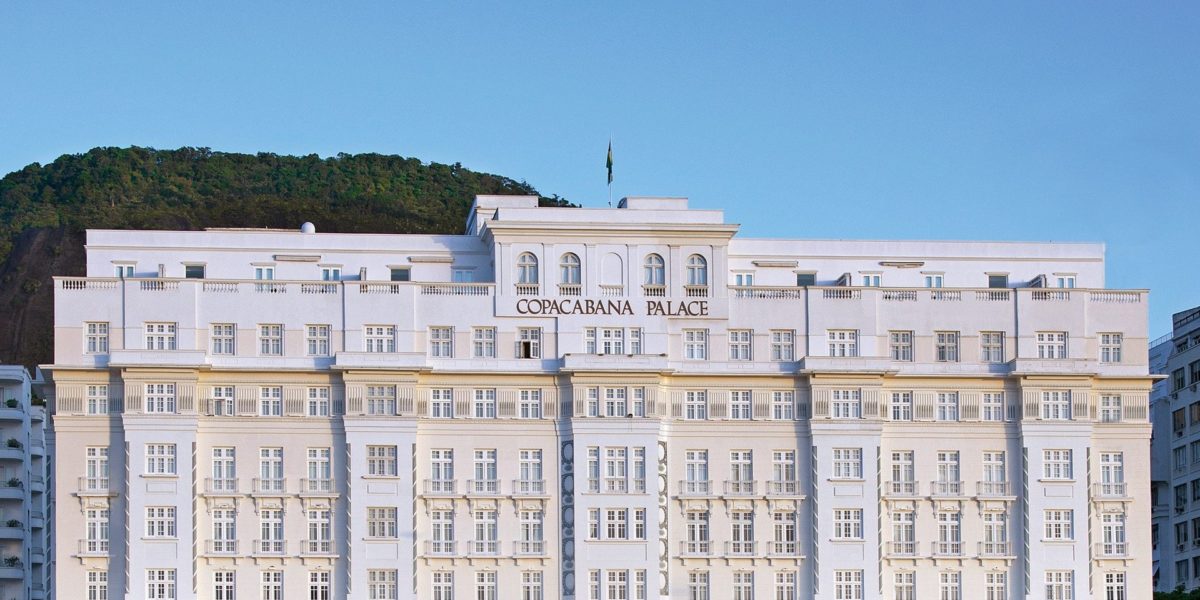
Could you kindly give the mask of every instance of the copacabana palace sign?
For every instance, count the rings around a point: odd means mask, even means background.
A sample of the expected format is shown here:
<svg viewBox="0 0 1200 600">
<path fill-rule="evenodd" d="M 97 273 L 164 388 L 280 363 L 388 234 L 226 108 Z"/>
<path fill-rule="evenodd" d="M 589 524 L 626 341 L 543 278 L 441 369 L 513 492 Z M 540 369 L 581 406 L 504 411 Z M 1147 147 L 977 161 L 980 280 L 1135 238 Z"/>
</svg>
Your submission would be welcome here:
<svg viewBox="0 0 1200 600">
<path fill-rule="evenodd" d="M 515 302 L 515 310 L 518 315 L 529 316 L 602 315 L 630 315 L 641 314 L 647 316 L 678 317 L 709 317 L 709 302 L 705 300 L 652 300 L 638 301 L 605 299 L 604 300 L 573 298 L 554 299 L 550 298 L 521 298 Z M 635 305 L 641 312 L 635 313 Z"/>
</svg>

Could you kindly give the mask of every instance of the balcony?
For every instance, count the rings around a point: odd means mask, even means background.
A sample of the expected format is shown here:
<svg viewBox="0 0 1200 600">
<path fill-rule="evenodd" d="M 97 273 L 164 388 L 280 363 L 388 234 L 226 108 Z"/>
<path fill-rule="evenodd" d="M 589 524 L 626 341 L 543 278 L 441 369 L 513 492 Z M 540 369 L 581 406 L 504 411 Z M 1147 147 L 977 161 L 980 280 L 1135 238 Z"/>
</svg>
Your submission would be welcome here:
<svg viewBox="0 0 1200 600">
<path fill-rule="evenodd" d="M 994 541 L 990 542 L 979 542 L 978 549 L 979 556 L 982 558 L 1014 558 L 1013 546 L 1011 542 L 1005 541 L 999 542 Z"/>
<path fill-rule="evenodd" d="M 545 480 L 528 480 L 518 479 L 512 481 L 512 492 L 514 496 L 545 496 Z"/>
<path fill-rule="evenodd" d="M 15 477 L 0 483 L 0 499 L 19 500 L 24 499 L 26 494 L 24 482 Z"/>
<path fill-rule="evenodd" d="M 10 555 L 0 557 L 0 580 L 21 580 L 25 579 L 25 571 L 23 562 L 19 556 Z"/>
<path fill-rule="evenodd" d="M 726 541 L 724 544 L 724 551 L 726 556 L 731 557 L 752 557 L 757 555 L 757 541 Z"/>
<path fill-rule="evenodd" d="M 107 557 L 109 554 L 109 541 L 106 539 L 101 540 L 93 539 L 78 540 L 78 556 L 87 557 Z"/>
<path fill-rule="evenodd" d="M 707 298 L 710 294 L 708 285 L 684 285 L 684 296 L 691 298 Z"/>
<path fill-rule="evenodd" d="M 887 543 L 887 556 L 895 558 L 913 558 L 917 556 L 917 543 L 913 541 L 893 541 Z"/>
<path fill-rule="evenodd" d="M 919 486 L 917 481 L 891 481 L 885 483 L 885 496 L 896 497 L 904 497 L 909 498 L 919 496 Z"/>
<path fill-rule="evenodd" d="M 237 556 L 239 544 L 237 540 L 206 540 L 205 547 L 206 554 L 216 556 Z"/>
<path fill-rule="evenodd" d="M 0 460 L 24 461 L 26 456 L 24 449 L 20 447 L 4 446 L 0 446 Z"/>
<path fill-rule="evenodd" d="M 773 480 L 767 482 L 767 496 L 784 497 L 797 496 L 802 495 L 798 492 L 800 488 L 798 480 Z"/>
<path fill-rule="evenodd" d="M 932 543 L 932 556 L 937 557 L 963 557 L 962 541 L 936 541 Z"/>
<path fill-rule="evenodd" d="M 682 541 L 680 544 L 680 557 L 705 557 L 712 556 L 712 545 L 711 541 L 705 540 L 703 541 Z"/>
<path fill-rule="evenodd" d="M 338 494 L 336 487 L 335 482 L 332 478 L 301 478 L 301 495 L 320 496 L 337 496 Z"/>
<path fill-rule="evenodd" d="M 206 478 L 204 485 L 205 494 L 212 496 L 225 496 L 238 494 L 238 478 Z"/>
<path fill-rule="evenodd" d="M 38 475 L 36 475 L 31 478 L 31 491 L 36 494 L 45 493 L 46 489 L 45 477 Z"/>
<path fill-rule="evenodd" d="M 647 284 L 642 286 L 643 296 L 646 297 L 666 297 L 666 289 L 664 285 L 657 285 Z"/>
<path fill-rule="evenodd" d="M 286 542 L 283 540 L 254 540 L 253 545 L 253 556 L 281 556 L 285 554 Z"/>
<path fill-rule="evenodd" d="M 45 456 L 45 446 L 43 440 L 31 440 L 30 451 L 33 457 L 41 457 Z"/>
<path fill-rule="evenodd" d="M 799 542 L 793 541 L 771 541 L 767 543 L 767 553 L 768 557 L 777 558 L 801 558 Z"/>
<path fill-rule="evenodd" d="M 619 297 L 625 295 L 625 289 L 623 285 L 600 284 L 599 288 L 601 297 Z"/>
<path fill-rule="evenodd" d="M 483 480 L 468 480 L 467 485 L 468 494 L 474 496 L 496 496 L 500 495 L 500 488 L 499 481 L 495 479 L 487 479 Z"/>
<path fill-rule="evenodd" d="M 11 400 L 0 407 L 0 421 L 11 422 L 23 422 L 25 413 L 20 403 L 13 400 Z"/>
<path fill-rule="evenodd" d="M 453 540 L 434 540 L 425 542 L 425 556 L 437 556 L 448 557 L 457 555 L 457 543 Z"/>
<path fill-rule="evenodd" d="M 682 480 L 679 482 L 680 496 L 685 497 L 707 497 L 712 495 L 712 482 L 709 480 Z"/>
<path fill-rule="evenodd" d="M 0 540 L 23 540 L 25 537 L 25 529 L 18 524 L 17 526 L 0 526 Z"/>
<path fill-rule="evenodd" d="M 519 540 L 514 543 L 514 554 L 517 556 L 545 556 L 545 540 Z"/>
<path fill-rule="evenodd" d="M 456 480 L 450 479 L 428 479 L 424 481 L 424 495 L 431 497 L 448 497 L 457 495 L 456 488 Z"/>
<path fill-rule="evenodd" d="M 562 296 L 582 296 L 582 284 L 570 284 L 564 283 L 558 285 L 558 293 Z"/>
<path fill-rule="evenodd" d="M 931 497 L 964 497 L 963 489 L 963 485 L 961 481 L 935 481 L 931 483 Z"/>
<path fill-rule="evenodd" d="M 515 284 L 515 294 L 519 296 L 535 296 L 539 295 L 540 286 L 537 284 Z"/>
<path fill-rule="evenodd" d="M 977 496 L 981 498 L 999 498 L 1012 497 L 1012 493 L 1011 482 L 1005 481 L 977 481 Z"/>
<path fill-rule="evenodd" d="M 1101 483 L 1093 484 L 1092 497 L 1102 499 L 1130 499 L 1127 493 L 1127 485 L 1123 482 L 1111 482 L 1109 483 Z"/>
<path fill-rule="evenodd" d="M 1126 542 L 1105 542 L 1094 544 L 1094 556 L 1098 558 L 1114 558 L 1121 559 L 1128 558 L 1128 546 Z"/>
<path fill-rule="evenodd" d="M 726 480 L 724 483 L 724 491 L 726 496 L 754 496 L 757 482 L 750 480 Z"/>
<path fill-rule="evenodd" d="M 253 486 L 253 494 L 264 496 L 276 496 L 286 494 L 286 479 L 282 478 L 254 478 L 252 482 Z"/>
<path fill-rule="evenodd" d="M 302 541 L 301 550 L 301 555 L 306 556 L 333 556 L 335 548 L 333 540 L 329 539 L 306 539 Z"/>
<path fill-rule="evenodd" d="M 468 554 L 474 556 L 499 556 L 500 552 L 500 545 L 498 540 L 471 540 L 468 545 Z"/>
</svg>

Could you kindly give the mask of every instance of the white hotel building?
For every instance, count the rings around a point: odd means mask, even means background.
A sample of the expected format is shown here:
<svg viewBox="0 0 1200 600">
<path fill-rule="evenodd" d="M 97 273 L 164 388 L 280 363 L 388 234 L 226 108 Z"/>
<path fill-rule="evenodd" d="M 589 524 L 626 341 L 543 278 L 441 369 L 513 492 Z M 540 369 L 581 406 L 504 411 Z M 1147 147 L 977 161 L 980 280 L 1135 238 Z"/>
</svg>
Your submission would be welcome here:
<svg viewBox="0 0 1200 600">
<path fill-rule="evenodd" d="M 721 211 L 688 209 L 686 199 L 628 198 L 617 209 L 539 208 L 535 197 L 477 197 L 463 235 L 320 234 L 305 230 L 88 231 L 86 276 L 56 280 L 55 361 L 43 368 L 52 377 L 55 523 L 54 578 L 60 598 L 255 600 L 537 600 L 1132 599 L 1147 598 L 1151 588 L 1146 291 L 1104 289 L 1104 246 L 1094 244 L 740 239 Z"/>
</svg>

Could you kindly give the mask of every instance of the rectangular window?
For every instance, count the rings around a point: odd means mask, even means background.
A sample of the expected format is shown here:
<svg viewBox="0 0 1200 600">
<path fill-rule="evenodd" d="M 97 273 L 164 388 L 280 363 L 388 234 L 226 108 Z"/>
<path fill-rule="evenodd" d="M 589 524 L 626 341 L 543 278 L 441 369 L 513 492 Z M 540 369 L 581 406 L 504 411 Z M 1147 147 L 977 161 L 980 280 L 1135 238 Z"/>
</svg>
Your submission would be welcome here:
<svg viewBox="0 0 1200 600">
<path fill-rule="evenodd" d="M 397 414 L 396 391 L 396 386 L 384 385 L 370 385 L 366 387 L 366 403 L 367 413 L 371 415 L 383 415 L 392 416 Z"/>
<path fill-rule="evenodd" d="M 283 600 L 283 570 L 271 570 L 269 571 L 262 571 L 260 575 L 261 587 L 261 596 L 262 600 Z"/>
<path fill-rule="evenodd" d="M 307 480 L 306 491 L 329 492 L 334 490 L 332 475 L 331 448 L 307 448 Z"/>
<path fill-rule="evenodd" d="M 1005 407 L 1004 392 L 986 392 L 982 394 L 982 412 L 981 416 L 983 421 L 1005 421 Z"/>
<path fill-rule="evenodd" d="M 861 394 L 860 390 L 855 389 L 853 390 L 832 390 L 831 417 L 837 419 L 861 419 L 862 415 Z"/>
<path fill-rule="evenodd" d="M 795 395 L 794 391 L 772 391 L 772 418 L 776 420 L 793 420 L 795 417 Z"/>
<path fill-rule="evenodd" d="M 390 281 L 397 282 L 406 282 L 411 280 L 411 270 L 407 267 L 392 267 L 390 270 Z"/>
<path fill-rule="evenodd" d="M 474 418 L 496 418 L 496 389 L 474 389 L 473 414 Z"/>
<path fill-rule="evenodd" d="M 144 324 L 145 332 L 145 346 L 147 350 L 176 350 L 176 324 L 164 322 L 148 322 Z"/>
<path fill-rule="evenodd" d="M 1043 478 L 1054 480 L 1069 480 L 1073 479 L 1072 457 L 1072 451 L 1069 449 L 1048 449 L 1043 451 Z"/>
<path fill-rule="evenodd" d="M 261 356 L 283 356 L 283 325 L 279 324 L 260 324 L 258 328 L 259 330 L 259 351 Z"/>
<path fill-rule="evenodd" d="M 309 356 L 317 356 L 319 357 L 330 356 L 330 335 L 331 327 L 328 325 L 307 325 L 305 329 L 306 331 L 306 354 Z"/>
<path fill-rule="evenodd" d="M 109 410 L 109 389 L 107 385 L 87 385 L 87 414 L 94 415 L 108 414 Z"/>
<path fill-rule="evenodd" d="M 911 331 L 891 331 L 889 334 L 889 340 L 891 359 L 895 361 L 903 361 L 907 362 L 913 360 L 913 336 Z"/>
<path fill-rule="evenodd" d="M 1008 288 L 1008 275 L 1006 274 L 995 275 L 989 274 L 988 277 L 988 288 Z"/>
<path fill-rule="evenodd" d="M 452 390 L 447 388 L 430 389 L 430 399 L 429 403 L 430 411 L 430 417 L 435 418 L 454 418 Z"/>
<path fill-rule="evenodd" d="M 1069 391 L 1062 390 L 1042 391 L 1042 419 L 1047 420 L 1071 420 L 1071 399 Z"/>
<path fill-rule="evenodd" d="M 736 420 L 751 420 L 751 390 L 730 391 L 729 410 L 729 418 Z"/>
<path fill-rule="evenodd" d="M 937 420 L 942 421 L 958 421 L 960 416 L 959 403 L 959 397 L 957 392 L 937 392 Z"/>
<path fill-rule="evenodd" d="M 935 359 L 939 362 L 959 362 L 959 332 L 955 331 L 937 331 L 935 334 Z"/>
<path fill-rule="evenodd" d="M 944 274 L 936 273 L 928 273 L 924 275 L 925 288 L 942 288 L 944 281 Z"/>
<path fill-rule="evenodd" d="M 627 388 L 604 388 L 604 415 L 610 417 L 622 417 L 628 415 L 627 408 Z"/>
<path fill-rule="evenodd" d="M 939 588 L 940 600 L 962 600 L 961 579 L 961 573 L 957 572 L 941 572 L 939 575 Z"/>
<path fill-rule="evenodd" d="M 685 392 L 685 409 L 684 418 L 690 420 L 704 420 L 708 418 L 707 395 L 705 391 L 697 391 L 691 390 Z"/>
<path fill-rule="evenodd" d="M 236 571 L 220 570 L 213 572 L 213 600 L 235 600 L 235 591 L 236 589 L 235 580 Z"/>
<path fill-rule="evenodd" d="M 1036 335 L 1038 358 L 1045 359 L 1063 359 L 1067 358 L 1067 336 L 1066 332 L 1037 332 Z"/>
<path fill-rule="evenodd" d="M 1046 600 L 1071 600 L 1074 598 L 1073 589 L 1073 571 L 1045 571 L 1045 578 Z"/>
<path fill-rule="evenodd" d="M 148 569 L 146 572 L 146 596 L 147 600 L 176 600 L 176 569 Z"/>
<path fill-rule="evenodd" d="M 1108 572 L 1104 574 L 1104 600 L 1127 600 L 1128 598 L 1125 583 L 1127 575 L 1123 572 Z"/>
<path fill-rule="evenodd" d="M 541 343 L 542 339 L 542 330 L 539 328 L 518 328 L 515 357 L 519 359 L 539 359 L 542 355 Z"/>
<path fill-rule="evenodd" d="M 894 589 L 893 596 L 894 600 L 916 600 L 915 593 L 915 573 L 911 572 L 899 572 L 894 574 Z"/>
<path fill-rule="evenodd" d="M 829 356 L 836 357 L 854 357 L 858 356 L 857 338 L 858 330 L 828 330 L 827 335 L 829 351 Z"/>
<path fill-rule="evenodd" d="M 863 570 L 834 570 L 834 596 L 835 600 L 863 600 Z"/>
<path fill-rule="evenodd" d="M 1106 423 L 1122 422 L 1123 418 L 1122 400 L 1120 395 L 1102 395 L 1100 399 L 1100 421 Z"/>
<path fill-rule="evenodd" d="M 481 328 L 474 328 L 472 334 L 472 354 L 474 358 L 496 358 L 496 329 L 491 327 L 483 327 Z"/>
<path fill-rule="evenodd" d="M 307 390 L 307 416 L 314 417 L 329 417 L 331 414 L 330 397 L 330 387 L 309 387 Z"/>
<path fill-rule="evenodd" d="M 985 332 L 980 332 L 981 348 L 981 361 L 987 363 L 1000 363 L 1004 362 L 1004 336 L 1003 332 Z"/>
<path fill-rule="evenodd" d="M 397 507 L 368 507 L 367 512 L 367 536 L 371 538 L 397 538 Z"/>
<path fill-rule="evenodd" d="M 93 508 L 85 510 L 85 536 L 86 552 L 93 554 L 105 554 L 109 552 L 110 530 L 110 511 L 106 508 Z"/>
<path fill-rule="evenodd" d="M 371 353 L 391 353 L 395 352 L 395 327 L 388 325 L 366 325 L 364 328 L 364 335 L 365 351 Z"/>
<path fill-rule="evenodd" d="M 1099 333 L 1100 341 L 1100 362 L 1105 363 L 1118 363 L 1122 362 L 1122 343 L 1123 335 L 1120 333 Z"/>
<path fill-rule="evenodd" d="M 521 574 L 521 588 L 520 595 L 518 600 L 543 600 L 543 575 L 541 571 L 523 571 Z"/>
<path fill-rule="evenodd" d="M 1045 532 L 1044 539 L 1049 540 L 1069 540 L 1073 539 L 1072 525 L 1073 519 L 1073 511 L 1068 509 L 1057 510 L 1044 510 L 1044 522 Z"/>
<path fill-rule="evenodd" d="M 260 416 L 282 416 L 282 387 L 262 387 L 260 390 L 260 410 L 259 412 Z"/>
<path fill-rule="evenodd" d="M 438 493 L 453 492 L 455 479 L 453 465 L 453 449 L 433 449 L 431 452 L 431 491 Z"/>
<path fill-rule="evenodd" d="M 309 574 L 309 600 L 331 600 L 331 573 L 328 571 L 311 571 Z"/>
<path fill-rule="evenodd" d="M 214 323 L 211 327 L 212 355 L 235 355 L 235 346 L 236 326 L 230 323 Z"/>
<path fill-rule="evenodd" d="M 341 270 L 340 266 L 321 266 L 321 277 L 322 281 L 339 281 L 341 278 Z"/>
<path fill-rule="evenodd" d="M 892 392 L 891 397 L 891 419 L 894 421 L 913 421 L 913 396 L 912 392 Z"/>
<path fill-rule="evenodd" d="M 707 360 L 707 337 L 708 331 L 705 329 L 687 329 L 683 330 L 684 340 L 685 358 L 689 360 Z"/>
<path fill-rule="evenodd" d="M 796 273 L 796 283 L 797 287 L 816 286 L 816 273 Z"/>
<path fill-rule="evenodd" d="M 535 389 L 524 389 L 519 391 L 519 417 L 523 419 L 539 419 L 543 416 L 541 390 Z"/>
<path fill-rule="evenodd" d="M 176 401 L 175 384 L 169 383 L 145 384 L 145 412 L 150 413 L 168 413 L 172 414 L 176 412 Z"/>
<path fill-rule="evenodd" d="M 231 509 L 217 509 L 212 511 L 211 552 L 219 554 L 237 553 L 236 527 L 236 512 Z"/>
<path fill-rule="evenodd" d="M 474 462 L 472 491 L 478 493 L 496 493 L 499 489 L 497 470 L 497 451 L 493 449 L 478 449 L 473 452 Z"/>
<path fill-rule="evenodd" d="M 397 600 L 398 596 L 398 574 L 396 569 L 370 569 L 367 571 L 368 579 L 367 584 L 368 596 L 368 600 Z"/>
<path fill-rule="evenodd" d="M 90 354 L 107 354 L 109 351 L 109 322 L 87 322 L 84 324 L 85 336 L 85 353 Z"/>
<path fill-rule="evenodd" d="M 861 285 L 864 287 L 881 287 L 881 274 L 869 273 L 861 274 Z"/>
<path fill-rule="evenodd" d="M 454 331 L 452 327 L 430 327 L 430 356 L 434 358 L 453 358 L 453 341 Z"/>
<path fill-rule="evenodd" d="M 176 448 L 175 444 L 146 444 L 146 474 L 151 475 L 176 475 Z"/>
<path fill-rule="evenodd" d="M 862 448 L 835 448 L 833 451 L 833 466 L 832 479 L 862 479 Z"/>
<path fill-rule="evenodd" d="M 792 450 L 777 450 L 772 452 L 772 467 L 771 494 L 796 494 L 797 478 L 796 452 Z"/>
<path fill-rule="evenodd" d="M 795 334 L 793 330 L 773 330 L 770 332 L 771 338 L 771 360 L 776 361 L 791 361 L 795 359 L 794 346 L 794 336 Z"/>
<path fill-rule="evenodd" d="M 862 509 L 834 509 L 834 539 L 845 540 L 855 540 L 862 539 L 863 535 L 862 526 L 862 517 L 863 513 Z"/>
<path fill-rule="evenodd" d="M 396 446 L 392 445 L 371 445 L 366 447 L 367 451 L 367 467 L 369 476 L 380 477 L 393 477 L 398 476 L 398 468 L 397 464 L 398 450 Z"/>
<path fill-rule="evenodd" d="M 108 571 L 88 570 L 86 577 L 86 584 L 87 600 L 108 600 L 109 596 L 108 591 Z"/>
<path fill-rule="evenodd" d="M 752 330 L 729 330 L 729 359 L 732 361 L 748 361 L 752 360 Z"/>
</svg>

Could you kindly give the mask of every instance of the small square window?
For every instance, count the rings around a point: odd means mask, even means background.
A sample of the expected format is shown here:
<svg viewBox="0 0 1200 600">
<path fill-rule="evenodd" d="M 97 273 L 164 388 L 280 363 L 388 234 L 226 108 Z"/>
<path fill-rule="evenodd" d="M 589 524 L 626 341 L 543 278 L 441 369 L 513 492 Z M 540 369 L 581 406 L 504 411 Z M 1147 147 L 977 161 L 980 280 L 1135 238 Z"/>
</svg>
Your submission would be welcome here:
<svg viewBox="0 0 1200 600">
<path fill-rule="evenodd" d="M 797 273 L 796 278 L 796 285 L 801 287 L 810 286 L 816 286 L 816 273 Z"/>
<path fill-rule="evenodd" d="M 390 268 L 390 280 L 396 282 L 406 282 L 411 280 L 411 270 L 408 268 Z"/>
<path fill-rule="evenodd" d="M 1009 288 L 1008 279 L 1008 275 L 988 275 L 988 288 Z"/>
<path fill-rule="evenodd" d="M 205 265 L 185 265 L 185 278 L 194 279 L 205 279 Z"/>
</svg>

